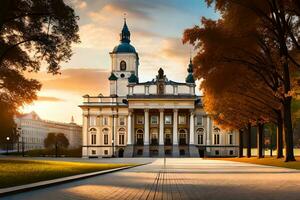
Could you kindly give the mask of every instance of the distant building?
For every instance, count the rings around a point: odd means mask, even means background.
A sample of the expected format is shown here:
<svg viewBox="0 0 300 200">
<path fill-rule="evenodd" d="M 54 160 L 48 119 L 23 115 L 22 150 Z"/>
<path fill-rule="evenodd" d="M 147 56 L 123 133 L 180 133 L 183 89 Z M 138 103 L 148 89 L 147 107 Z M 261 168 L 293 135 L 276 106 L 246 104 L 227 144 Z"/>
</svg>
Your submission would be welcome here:
<svg viewBox="0 0 300 200">
<path fill-rule="evenodd" d="M 85 95 L 83 102 L 80 106 L 83 112 L 83 140 L 82 153 L 83 157 L 108 157 L 112 156 L 125 157 L 135 157 L 139 156 L 148 157 L 161 157 L 166 156 L 183 157 L 188 156 L 192 157 L 215 156 L 236 156 L 238 152 L 238 135 L 236 131 L 228 131 L 222 130 L 215 125 L 203 108 L 201 97 L 195 94 L 195 81 L 193 75 L 193 66 L 191 60 L 188 68 L 185 82 L 176 82 L 168 79 L 161 67 L 156 77 L 152 80 L 145 82 L 139 82 L 139 56 L 135 49 L 130 43 L 130 33 L 125 20 L 120 36 L 120 44 L 116 46 L 110 54 L 111 60 L 111 73 L 108 79 L 110 83 L 110 96 L 93 96 Z"/>
<path fill-rule="evenodd" d="M 57 133 L 63 133 L 68 139 L 70 144 L 68 148 L 79 148 L 82 144 L 82 127 L 74 123 L 73 116 L 70 123 L 64 123 L 45 120 L 41 119 L 34 111 L 29 113 L 16 116 L 15 119 L 17 126 L 21 133 L 19 142 L 21 141 L 23 136 L 24 150 L 40 149 L 44 149 L 44 140 L 50 132 Z"/>
</svg>

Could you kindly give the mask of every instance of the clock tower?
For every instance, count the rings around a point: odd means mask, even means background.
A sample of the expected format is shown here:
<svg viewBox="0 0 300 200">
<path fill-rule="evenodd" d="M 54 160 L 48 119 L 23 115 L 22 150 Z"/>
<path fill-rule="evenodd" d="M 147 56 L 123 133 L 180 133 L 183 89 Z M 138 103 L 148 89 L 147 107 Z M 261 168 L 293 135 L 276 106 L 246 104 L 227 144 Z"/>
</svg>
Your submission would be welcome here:
<svg viewBox="0 0 300 200">
<path fill-rule="evenodd" d="M 138 54 L 135 49 L 130 43 L 130 32 L 126 23 L 126 19 L 124 19 L 124 24 L 122 30 L 120 34 L 120 44 L 116 46 L 110 54 L 112 63 L 111 66 L 111 73 L 109 78 L 110 82 L 110 96 L 116 96 L 123 97 L 128 94 L 128 90 L 127 86 L 128 84 L 128 80 L 134 80 L 138 81 L 138 71 L 139 59 Z"/>
</svg>

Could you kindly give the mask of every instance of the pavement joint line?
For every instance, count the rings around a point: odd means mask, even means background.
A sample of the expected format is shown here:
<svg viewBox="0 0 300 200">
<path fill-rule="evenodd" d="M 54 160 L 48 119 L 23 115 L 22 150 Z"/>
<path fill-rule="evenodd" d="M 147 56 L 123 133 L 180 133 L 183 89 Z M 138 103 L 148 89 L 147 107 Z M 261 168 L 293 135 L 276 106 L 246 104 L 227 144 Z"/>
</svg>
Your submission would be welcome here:
<svg viewBox="0 0 300 200">
<path fill-rule="evenodd" d="M 128 169 L 138 167 L 145 165 L 151 164 L 151 162 L 147 162 L 149 163 L 144 163 L 131 166 L 128 166 L 111 169 L 93 172 L 89 173 L 81 174 L 74 175 L 60 178 L 52 179 L 28 184 L 16 186 L 5 188 L 0 189 L 0 197 L 11 195 L 28 191 L 40 189 L 69 182 L 88 178 L 100 175 L 104 175 L 110 173 Z"/>
</svg>

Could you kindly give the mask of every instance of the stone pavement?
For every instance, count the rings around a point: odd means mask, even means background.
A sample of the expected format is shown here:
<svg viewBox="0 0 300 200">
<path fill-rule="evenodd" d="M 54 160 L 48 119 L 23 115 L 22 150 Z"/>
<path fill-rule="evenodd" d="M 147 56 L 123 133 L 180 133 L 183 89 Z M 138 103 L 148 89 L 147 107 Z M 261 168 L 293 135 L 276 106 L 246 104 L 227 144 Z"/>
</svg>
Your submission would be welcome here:
<svg viewBox="0 0 300 200">
<path fill-rule="evenodd" d="M 146 165 L 126 170 L 76 181 L 69 183 L 58 185 L 6 197 L 3 199 L 12 200 L 43 200 L 52 199 L 57 200 L 61 199 L 65 200 L 102 199 L 116 200 L 123 199 L 130 199 L 134 200 L 141 199 L 192 199 L 215 200 L 246 200 L 251 199 L 274 200 L 278 199 L 299 200 L 300 194 L 300 171 L 289 169 L 233 162 L 214 160 L 204 160 L 197 158 L 167 158 L 165 167 L 164 164 L 164 159 L 153 159 L 153 163 Z"/>
</svg>

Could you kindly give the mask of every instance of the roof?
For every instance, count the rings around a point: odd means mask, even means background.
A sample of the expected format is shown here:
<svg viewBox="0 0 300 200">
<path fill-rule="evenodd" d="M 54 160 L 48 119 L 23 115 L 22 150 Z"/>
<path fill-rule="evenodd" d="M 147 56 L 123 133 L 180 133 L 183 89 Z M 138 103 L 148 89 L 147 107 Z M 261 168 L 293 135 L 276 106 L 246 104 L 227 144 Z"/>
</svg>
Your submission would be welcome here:
<svg viewBox="0 0 300 200">
<path fill-rule="evenodd" d="M 114 53 L 137 53 L 135 49 L 131 44 L 124 42 L 122 42 L 122 43 L 114 47 L 113 51 L 111 52 Z"/>
<path fill-rule="evenodd" d="M 114 73 L 111 73 L 110 77 L 108 79 L 111 81 L 117 80 L 118 79 L 115 75 Z"/>
</svg>

